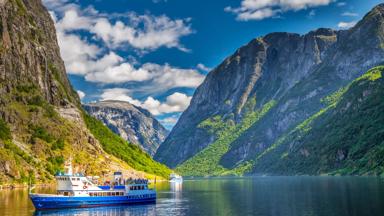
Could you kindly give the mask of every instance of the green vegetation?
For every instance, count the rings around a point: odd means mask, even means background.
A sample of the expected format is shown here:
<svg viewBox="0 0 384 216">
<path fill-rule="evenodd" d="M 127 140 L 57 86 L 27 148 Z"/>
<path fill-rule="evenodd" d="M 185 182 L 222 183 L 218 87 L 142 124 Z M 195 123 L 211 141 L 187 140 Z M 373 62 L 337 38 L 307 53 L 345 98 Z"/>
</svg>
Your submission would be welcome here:
<svg viewBox="0 0 384 216">
<path fill-rule="evenodd" d="M 11 133 L 9 128 L 7 124 L 1 119 L 0 120 L 0 140 L 7 140 L 11 139 Z"/>
<path fill-rule="evenodd" d="M 63 171 L 63 167 L 65 160 L 63 156 L 58 156 L 54 157 L 50 157 L 46 160 L 48 161 L 47 166 L 47 170 L 53 175 L 59 171 Z"/>
<path fill-rule="evenodd" d="M 275 101 L 270 101 L 257 111 L 249 111 L 244 117 L 241 123 L 236 125 L 231 119 L 223 120 L 220 116 L 216 116 L 210 119 L 205 120 L 199 124 L 199 127 L 207 130 L 208 132 L 216 135 L 216 141 L 211 144 L 196 155 L 177 167 L 176 171 L 183 175 L 192 176 L 204 176 L 227 175 L 229 170 L 220 165 L 219 162 L 221 158 L 229 149 L 232 142 L 233 142 L 255 123 L 261 119 L 276 103 Z"/>
<path fill-rule="evenodd" d="M 33 130 L 32 134 L 31 141 L 32 144 L 36 143 L 36 138 L 38 138 L 45 141 L 45 142 L 50 143 L 53 141 L 54 137 L 52 137 L 46 129 L 40 126 L 32 126 L 32 130 Z"/>
<path fill-rule="evenodd" d="M 136 145 L 131 144 L 124 140 L 113 132 L 99 121 L 89 115 L 84 113 L 83 116 L 87 126 L 96 139 L 98 139 L 102 146 L 105 151 L 128 163 L 132 168 L 152 174 L 153 174 L 167 178 L 172 171 L 165 166 L 151 159 L 149 155 L 144 152 Z"/>
<path fill-rule="evenodd" d="M 279 139 L 269 148 L 257 157 L 256 160 L 247 162 L 254 164 L 247 167 L 246 172 L 251 171 L 253 166 L 253 172 L 257 171 L 265 173 L 296 174 L 312 174 L 316 175 L 321 174 L 344 175 L 384 175 L 384 116 L 382 112 L 384 109 L 384 81 L 381 76 L 384 71 L 384 66 L 380 66 L 370 70 L 366 73 L 352 82 L 348 85 L 322 100 L 327 106 L 300 124 L 290 132 Z"/>
</svg>

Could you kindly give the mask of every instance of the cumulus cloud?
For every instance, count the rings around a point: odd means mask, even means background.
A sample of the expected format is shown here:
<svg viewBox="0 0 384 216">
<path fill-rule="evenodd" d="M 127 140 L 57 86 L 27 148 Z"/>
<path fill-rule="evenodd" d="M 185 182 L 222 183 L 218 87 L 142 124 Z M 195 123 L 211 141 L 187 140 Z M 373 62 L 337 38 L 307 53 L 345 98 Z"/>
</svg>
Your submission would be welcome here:
<svg viewBox="0 0 384 216">
<path fill-rule="evenodd" d="M 99 12 L 92 7 L 80 10 L 79 6 L 72 3 L 66 2 L 60 4 L 52 0 L 45 0 L 45 5 L 55 13 L 53 17 L 56 22 L 56 29 L 61 32 L 70 33 L 75 30 L 85 30 L 102 41 L 108 46 L 112 48 L 130 46 L 139 50 L 154 50 L 162 47 L 173 48 L 177 48 L 184 51 L 188 51 L 180 42 L 180 38 L 193 33 L 190 24 L 190 19 L 172 19 L 165 15 L 155 16 L 150 14 L 140 15 L 133 12 L 128 12 L 124 15 L 114 15 L 112 20 L 110 16 Z"/>
<path fill-rule="evenodd" d="M 261 20 L 266 18 L 273 17 L 283 12 L 290 11 L 296 11 L 300 10 L 314 7 L 327 5 L 333 1 L 331 0 L 242 0 L 240 7 L 234 8 L 230 7 L 226 7 L 225 11 L 233 13 L 237 15 L 237 20 L 243 21 L 254 20 Z"/>
<path fill-rule="evenodd" d="M 162 102 L 152 97 L 147 97 L 146 100 L 142 101 L 133 98 L 129 95 L 130 91 L 129 89 L 119 88 L 114 88 L 110 89 L 105 89 L 101 96 L 100 96 L 102 101 L 107 100 L 115 100 L 126 101 L 130 103 L 148 110 L 154 115 L 159 115 L 167 113 L 171 113 L 180 112 L 184 111 L 189 105 L 192 97 L 182 93 L 176 92 L 166 97 L 165 101 Z"/>
<path fill-rule="evenodd" d="M 83 91 L 79 90 L 77 90 L 77 93 L 80 99 L 82 100 L 85 96 L 86 95 Z"/>
<path fill-rule="evenodd" d="M 91 30 L 94 33 L 107 44 L 112 47 L 117 47 L 126 44 L 128 44 L 137 49 L 146 49 L 153 50 L 163 46 L 170 48 L 176 47 L 182 50 L 186 50 L 180 43 L 180 38 L 190 34 L 193 32 L 187 23 L 189 19 L 181 20 L 183 19 L 172 20 L 168 17 L 164 15 L 160 16 L 144 15 L 137 15 L 132 12 L 129 16 L 131 21 L 128 25 L 119 20 L 113 24 L 105 18 L 97 19 Z M 139 27 L 143 25 L 143 29 Z"/>
<path fill-rule="evenodd" d="M 104 70 L 93 72 L 95 73 L 90 73 L 85 76 L 85 79 L 88 81 L 102 83 L 109 83 L 107 84 L 116 83 L 122 83 L 130 81 L 143 81 L 147 80 L 151 77 L 150 76 L 149 72 L 141 68 L 137 69 L 136 69 L 129 63 L 123 63 L 116 66 L 108 67 Z"/>
<path fill-rule="evenodd" d="M 132 64 L 126 62 L 120 63 L 117 58 L 112 58 L 112 60 L 105 64 L 100 64 L 99 67 L 97 62 L 92 69 L 91 65 L 88 69 L 89 70 L 101 68 L 102 70 L 89 71 L 85 76 L 86 81 L 107 84 L 118 84 L 130 82 L 136 82 L 147 81 L 146 86 L 142 85 L 139 90 L 146 90 L 148 94 L 152 91 L 165 91 L 172 88 L 181 87 L 194 88 L 200 85 L 203 81 L 205 77 L 196 70 L 192 69 L 184 69 L 171 66 L 167 64 L 163 65 L 152 63 L 147 63 L 136 69 Z M 115 59 L 117 61 L 111 61 Z"/>
<path fill-rule="evenodd" d="M 61 55 L 65 63 L 68 74 L 74 74 L 83 75 L 89 72 L 88 66 L 96 62 L 92 59 L 96 58 L 100 51 L 100 49 L 98 46 L 90 44 L 86 41 L 81 39 L 78 35 L 72 34 L 66 34 L 62 32 L 58 31 L 57 33 L 58 41 L 60 48 Z"/>
<path fill-rule="evenodd" d="M 338 27 L 341 29 L 346 29 L 354 27 L 356 25 L 357 21 L 352 21 L 350 22 L 340 22 L 338 23 Z"/>
</svg>

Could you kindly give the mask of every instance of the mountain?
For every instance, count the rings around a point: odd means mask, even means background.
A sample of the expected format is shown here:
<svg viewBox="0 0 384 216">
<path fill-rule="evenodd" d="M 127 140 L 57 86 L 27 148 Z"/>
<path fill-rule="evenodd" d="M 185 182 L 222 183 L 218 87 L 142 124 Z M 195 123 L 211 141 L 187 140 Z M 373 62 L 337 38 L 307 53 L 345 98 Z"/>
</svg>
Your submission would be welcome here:
<svg viewBox="0 0 384 216">
<path fill-rule="evenodd" d="M 383 158 L 384 152 L 384 115 L 382 112 L 384 109 L 384 66 L 380 66 L 370 70 L 366 73 L 349 84 L 323 99 L 325 107 L 302 123 L 285 135 L 281 137 L 263 154 L 258 156 L 255 161 L 251 171 L 258 173 L 303 174 L 308 174 L 315 175 L 324 173 L 354 175 L 383 175 L 384 162 Z"/>
<path fill-rule="evenodd" d="M 1 0 L 0 8 L 0 111 L 0 184 L 21 183 L 30 181 L 47 182 L 52 181 L 54 172 L 63 169 L 63 161 L 71 157 L 79 171 L 85 172 L 90 175 L 99 175 L 116 170 L 121 170 L 132 176 L 155 175 L 168 177 L 170 170 L 165 166 L 154 161 L 138 147 L 125 141 L 111 131 L 100 122 L 86 114 L 82 108 L 78 97 L 67 78 L 64 65 L 59 52 L 54 25 L 48 12 L 39 0 Z"/>
<path fill-rule="evenodd" d="M 100 120 L 101 121 L 114 132 L 120 135 L 124 139 L 131 143 L 140 145 L 142 149 L 152 156 L 154 155 L 159 146 L 165 139 L 169 132 L 150 114 L 150 112 L 144 109 L 133 105 L 127 102 L 117 101 L 102 101 L 100 102 L 87 104 L 83 105 L 84 109 L 92 116 Z"/>
<path fill-rule="evenodd" d="M 256 173 L 271 170 L 267 168 L 258 170 L 255 163 L 261 163 L 262 158 L 287 134 L 327 106 L 321 101 L 325 98 L 364 74 L 364 72 L 384 62 L 384 3 L 373 8 L 357 25 L 348 30 L 319 29 L 304 35 L 289 33 L 273 33 L 253 40 L 248 44 L 240 48 L 236 52 L 208 74 L 204 82 L 197 89 L 187 110 L 183 113 L 175 127 L 155 155 L 155 159 L 166 164 L 171 167 L 177 167 L 178 171 L 185 175 L 209 175 L 242 174 L 246 172 Z M 288 172 L 275 168 L 269 174 L 294 174 L 295 169 Z M 264 166 L 272 166 L 273 160 Z"/>
</svg>

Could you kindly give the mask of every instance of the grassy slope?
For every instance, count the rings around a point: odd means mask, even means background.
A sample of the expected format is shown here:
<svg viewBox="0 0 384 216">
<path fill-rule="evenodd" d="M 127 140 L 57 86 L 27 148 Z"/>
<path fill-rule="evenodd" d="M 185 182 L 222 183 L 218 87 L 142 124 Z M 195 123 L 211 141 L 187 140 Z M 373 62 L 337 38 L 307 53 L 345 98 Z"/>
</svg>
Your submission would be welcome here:
<svg viewBox="0 0 384 216">
<path fill-rule="evenodd" d="M 382 175 L 384 171 L 384 116 L 382 112 L 384 109 L 384 81 L 381 74 L 384 72 L 384 67 L 382 66 L 373 69 L 343 88 L 322 100 L 327 106 L 323 109 L 297 126 L 293 131 L 283 136 L 273 145 L 257 157 L 244 172 L 250 172 L 253 165 L 253 172 L 259 173 L 282 174 L 333 174 Z"/>
<path fill-rule="evenodd" d="M 0 184 L 5 183 L 20 183 L 28 181 L 29 176 L 41 182 L 46 182 L 52 180 L 52 175 L 56 172 L 63 169 L 64 159 L 70 156 L 73 157 L 75 163 L 89 174 L 96 175 L 100 175 L 108 170 L 108 166 L 106 162 L 107 156 L 96 146 L 91 145 L 82 125 L 78 125 L 59 116 L 54 107 L 45 101 L 39 88 L 33 85 L 27 84 L 18 86 L 8 94 L 3 94 L 0 99 L 3 105 L 0 108 L 1 112 L 6 113 L 7 117 L 12 124 L 6 122 L 0 117 Z M 148 155 L 136 146 L 123 141 L 120 137 L 116 135 L 100 122 L 84 114 L 83 117 L 90 131 L 100 143 L 104 151 L 122 160 L 133 169 L 160 176 L 167 178 L 171 170 L 165 166 L 152 160 Z M 111 158 L 107 160 L 115 160 Z"/>
<path fill-rule="evenodd" d="M 234 141 L 245 131 L 261 118 L 275 105 L 275 101 L 270 101 L 260 109 L 246 114 L 241 123 L 236 124 L 231 120 L 223 120 L 221 116 L 216 116 L 211 119 L 207 119 L 200 124 L 199 127 L 204 128 L 217 137 L 216 141 L 188 160 L 177 167 L 176 171 L 183 175 L 190 176 L 222 175 L 229 174 L 230 171 L 219 164 L 221 157 L 230 149 L 230 144 Z"/>
</svg>

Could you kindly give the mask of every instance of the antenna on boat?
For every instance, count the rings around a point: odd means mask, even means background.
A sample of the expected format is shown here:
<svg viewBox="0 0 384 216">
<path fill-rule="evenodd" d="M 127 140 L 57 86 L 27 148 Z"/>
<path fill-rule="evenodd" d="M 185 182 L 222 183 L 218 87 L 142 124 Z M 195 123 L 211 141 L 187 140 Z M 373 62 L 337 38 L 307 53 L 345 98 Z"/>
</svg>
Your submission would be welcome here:
<svg viewBox="0 0 384 216">
<path fill-rule="evenodd" d="M 29 179 L 29 194 L 32 194 L 32 190 L 34 189 L 34 185 L 32 185 L 32 181 L 30 176 Z"/>
</svg>

